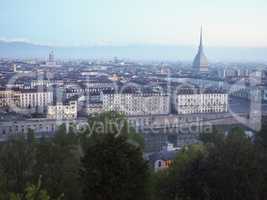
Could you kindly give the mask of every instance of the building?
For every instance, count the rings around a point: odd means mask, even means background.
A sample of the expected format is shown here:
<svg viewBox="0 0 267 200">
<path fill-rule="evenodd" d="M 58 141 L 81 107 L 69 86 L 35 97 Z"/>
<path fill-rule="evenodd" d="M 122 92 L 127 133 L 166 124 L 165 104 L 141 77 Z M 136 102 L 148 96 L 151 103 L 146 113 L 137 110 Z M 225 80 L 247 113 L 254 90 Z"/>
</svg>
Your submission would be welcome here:
<svg viewBox="0 0 267 200">
<path fill-rule="evenodd" d="M 95 114 L 100 113 L 104 111 L 103 108 L 103 104 L 100 102 L 90 102 L 90 103 L 86 105 L 86 109 L 85 111 L 87 115 Z"/>
<path fill-rule="evenodd" d="M 184 88 L 184 89 L 177 91 L 176 97 L 175 100 L 175 104 L 176 112 L 179 114 L 183 114 L 204 113 L 218 113 L 227 112 L 228 110 L 228 94 L 222 90 L 217 89 L 213 90 L 208 89 L 210 90 L 201 91 L 200 89 L 196 89 Z"/>
<path fill-rule="evenodd" d="M 93 93 L 98 93 L 98 97 L 101 92 L 106 91 L 114 90 L 116 86 L 110 81 L 104 81 L 98 80 L 100 81 L 89 81 L 73 85 L 69 85 L 69 86 L 65 84 L 64 95 L 65 93 L 65 98 L 68 99 L 74 96 L 79 96 L 77 97 L 85 96 L 90 96 L 88 97 L 92 96 L 90 95 L 97 96 L 93 94 Z"/>
<path fill-rule="evenodd" d="M 4 120 L 0 119 L 0 141 L 3 141 L 8 139 L 13 135 L 22 135 L 26 134 L 29 130 L 33 130 L 37 138 L 44 137 L 52 137 L 60 125 L 65 125 L 66 129 L 67 133 L 68 132 L 70 127 L 72 127 L 76 129 L 77 130 L 81 130 L 86 128 L 87 126 L 87 120 L 88 119 L 84 118 L 73 120 L 57 120 L 44 118 L 26 119 L 7 120 L 11 118 L 9 117 L 8 119 Z"/>
<path fill-rule="evenodd" d="M 23 109 L 28 109 L 28 111 L 32 112 L 36 112 L 43 113 L 47 110 L 47 106 L 53 103 L 53 92 L 45 89 L 41 90 L 35 89 L 22 89 L 18 91 L 19 97 L 19 107 Z"/>
<path fill-rule="evenodd" d="M 105 93 L 103 95 L 103 110 L 106 111 L 114 111 L 121 112 L 128 116 L 145 115 L 156 115 L 169 114 L 170 112 L 170 99 L 169 95 L 153 92 L 145 93 L 132 91 L 134 92 L 127 92 L 117 93 L 113 92 Z"/>
<path fill-rule="evenodd" d="M 148 159 L 150 164 L 153 168 L 155 172 L 169 168 L 173 163 L 175 158 L 176 158 L 179 151 L 164 151 L 160 152 L 154 153 L 148 156 Z"/>
<path fill-rule="evenodd" d="M 18 106 L 20 101 L 19 102 L 20 98 L 18 94 L 18 93 L 10 89 L 4 88 L 0 88 L 0 108 L 5 108 L 12 107 L 12 105 L 14 105 Z"/>
<path fill-rule="evenodd" d="M 43 86 L 47 88 L 53 86 L 51 85 L 55 84 L 55 81 L 53 81 L 45 79 L 42 79 L 38 80 L 31 80 L 31 87 L 33 88 Z"/>
<path fill-rule="evenodd" d="M 41 67 L 61 67 L 61 65 L 57 64 L 57 61 L 56 63 L 54 53 L 55 52 L 51 51 L 48 56 L 48 59 L 43 66 L 42 64 Z"/>
<path fill-rule="evenodd" d="M 55 66 L 56 65 L 54 53 L 55 52 L 51 51 L 48 56 L 48 61 L 46 63 L 47 66 Z"/>
<path fill-rule="evenodd" d="M 193 64 L 193 69 L 198 72 L 208 72 L 208 62 L 207 58 L 204 53 L 203 47 L 202 34 L 202 28 L 201 26 L 200 38 L 200 42 L 197 54 L 194 59 Z"/>
<path fill-rule="evenodd" d="M 54 53 L 55 52 L 51 51 L 48 58 L 48 62 L 52 62 L 51 63 L 55 62 Z"/>
<path fill-rule="evenodd" d="M 27 112 L 34 112 L 43 113 L 46 111 L 48 104 L 51 104 L 53 100 L 53 94 L 52 92 L 47 90 L 27 89 L 12 88 L 10 89 L 6 88 L 2 88 L 1 90 L 0 88 L 0 107 L 8 107 L 14 111 L 23 111 L 23 110 L 17 110 L 19 109 L 23 109 Z"/>
<path fill-rule="evenodd" d="M 77 119 L 77 102 L 75 101 L 71 101 L 66 104 L 60 103 L 55 104 L 57 105 L 49 105 L 47 111 L 47 118 L 50 119 L 62 120 L 73 119 Z"/>
</svg>

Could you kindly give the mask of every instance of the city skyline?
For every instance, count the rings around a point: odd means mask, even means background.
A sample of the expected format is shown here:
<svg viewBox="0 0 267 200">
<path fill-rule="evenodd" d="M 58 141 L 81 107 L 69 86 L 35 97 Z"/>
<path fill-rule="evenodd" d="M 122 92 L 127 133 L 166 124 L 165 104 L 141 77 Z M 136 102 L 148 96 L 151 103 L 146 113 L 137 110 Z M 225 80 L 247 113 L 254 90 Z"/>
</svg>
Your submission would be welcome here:
<svg viewBox="0 0 267 200">
<path fill-rule="evenodd" d="M 267 0 L 259 0 L 76 0 L 0 0 L 0 177 L 0 199 L 21 199 L 108 200 L 135 200 L 139 199 L 154 200 L 222 199 L 251 200 L 267 199 L 267 26 L 264 26 L 267 18 Z"/>
<path fill-rule="evenodd" d="M 198 41 L 198 34 L 200 25 L 203 24 L 205 37 L 205 46 L 222 46 L 251 47 L 267 47 L 267 29 L 263 24 L 267 16 L 266 12 L 267 4 L 264 0 L 257 0 L 257 3 L 246 1 L 207 1 L 203 2 L 189 1 L 177 1 L 171 0 L 167 2 L 162 0 L 154 1 L 150 0 L 124 1 L 117 0 L 109 1 L 86 1 L 82 0 L 76 1 L 72 0 L 67 2 L 60 1 L 52 2 L 51 0 L 39 2 L 29 0 L 26 3 L 16 0 L 11 1 L 3 0 L 0 10 L 0 23 L 1 27 L 0 40 L 9 41 L 24 41 L 37 44 L 65 46 L 115 45 L 114 46 L 137 44 L 186 45 L 195 45 Z"/>
</svg>

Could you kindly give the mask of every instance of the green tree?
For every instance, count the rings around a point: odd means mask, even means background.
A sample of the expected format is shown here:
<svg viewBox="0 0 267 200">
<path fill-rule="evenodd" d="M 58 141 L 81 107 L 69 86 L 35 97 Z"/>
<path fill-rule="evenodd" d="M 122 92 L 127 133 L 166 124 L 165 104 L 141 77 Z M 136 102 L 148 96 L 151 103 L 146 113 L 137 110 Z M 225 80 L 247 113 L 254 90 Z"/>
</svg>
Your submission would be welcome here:
<svg viewBox="0 0 267 200">
<path fill-rule="evenodd" d="M 195 168 L 199 166 L 197 161 L 202 159 L 206 151 L 205 147 L 202 145 L 192 145 L 182 149 L 178 154 L 170 168 L 156 173 L 155 195 L 161 200 L 192 199 L 196 198 L 197 199 L 202 199 L 199 197 L 204 195 L 200 192 L 200 188 L 198 187 L 200 180 L 194 176 L 189 176 L 192 175 L 197 171 L 193 167 Z M 193 170 L 190 173 L 189 169 Z"/>
<path fill-rule="evenodd" d="M 1 145 L 0 154 L 0 161 L 1 185 L 1 190 L 6 192 L 8 191 L 12 191 L 16 192 L 21 193 L 25 187 L 27 182 L 31 180 L 33 176 L 32 172 L 35 162 L 35 148 L 34 137 L 32 134 L 28 134 L 27 139 L 23 135 L 10 138 L 9 140 L 5 142 Z"/>
<path fill-rule="evenodd" d="M 159 185 L 158 190 L 162 198 L 168 200 L 224 200 L 238 200 L 265 199 L 264 192 L 265 179 L 262 170 L 262 164 L 259 160 L 258 154 L 253 143 L 250 138 L 246 136 L 242 130 L 238 128 L 233 128 L 227 136 L 219 140 L 213 139 L 201 146 L 190 146 L 179 153 L 174 163 L 163 178 L 164 178 L 165 182 Z"/>
<path fill-rule="evenodd" d="M 214 126 L 212 128 L 212 132 L 205 132 L 201 133 L 199 137 L 200 141 L 201 141 L 205 144 L 210 144 L 217 145 L 222 143 L 225 137 L 225 135 L 222 130 L 220 130 Z"/>
<path fill-rule="evenodd" d="M 267 151 L 267 119 L 263 119 L 262 124 L 261 130 L 255 134 L 255 142 L 257 146 L 263 150 L 264 149 L 266 149 Z"/>
<path fill-rule="evenodd" d="M 260 166 L 260 170 L 263 174 L 264 179 L 264 183 L 262 185 L 262 195 L 261 199 L 264 199 L 267 195 L 267 156 L 267 121 L 265 117 L 262 122 L 262 127 L 260 131 L 256 133 L 254 139 L 257 153 L 259 162 L 260 163 L 259 168 Z"/>
<path fill-rule="evenodd" d="M 44 177 L 43 181 L 43 185 L 48 191 L 52 198 L 56 198 L 63 193 L 64 194 L 64 198 L 68 200 L 71 199 L 75 200 L 80 198 L 80 192 L 79 177 L 80 155 L 78 150 L 77 139 L 73 138 L 76 136 L 67 134 L 64 126 L 61 126 L 55 135 L 54 138 L 44 139 L 37 146 L 36 158 L 36 162 L 34 170 L 35 177 L 39 177 L 40 174 Z"/>
<path fill-rule="evenodd" d="M 80 139 L 83 151 L 85 152 L 90 143 L 94 143 L 96 138 L 98 138 L 106 134 L 113 134 L 117 137 L 118 136 L 123 136 L 127 137 L 128 141 L 133 144 L 141 147 L 141 149 L 144 149 L 144 138 L 141 134 L 137 133 L 133 127 L 131 127 L 127 120 L 126 116 L 120 113 L 111 111 L 109 112 L 105 112 L 91 116 L 88 120 L 88 127 L 85 132 L 81 133 L 80 135 Z"/>
<path fill-rule="evenodd" d="M 239 127 L 238 129 L 232 129 L 229 133 L 222 145 L 217 146 L 209 150 L 209 153 L 204 165 L 207 170 L 205 176 L 204 183 L 208 186 L 209 190 L 209 195 L 210 199 L 228 199 L 243 200 L 256 199 L 260 199 L 263 180 L 262 173 L 259 168 L 260 164 L 258 161 L 258 156 L 255 150 L 255 146 Z"/>
<path fill-rule="evenodd" d="M 40 178 L 37 185 L 29 185 L 25 190 L 23 194 L 17 194 L 11 193 L 10 198 L 10 200 L 51 200 L 50 196 L 49 196 L 47 191 L 41 188 L 41 185 L 42 183 Z M 63 195 L 59 197 L 56 199 L 59 200 L 63 198 Z"/>
<path fill-rule="evenodd" d="M 117 137 L 113 134 L 106 134 L 101 137 L 96 138 L 95 142 L 89 145 L 85 155 L 81 160 L 82 164 L 80 175 L 83 187 L 83 196 L 85 200 L 89 199 L 100 200 L 128 200 L 145 199 L 148 197 L 146 189 L 149 175 L 149 169 L 147 164 L 142 157 L 142 152 L 140 148 L 127 142 L 127 138 L 124 136 L 119 136 Z"/>
</svg>

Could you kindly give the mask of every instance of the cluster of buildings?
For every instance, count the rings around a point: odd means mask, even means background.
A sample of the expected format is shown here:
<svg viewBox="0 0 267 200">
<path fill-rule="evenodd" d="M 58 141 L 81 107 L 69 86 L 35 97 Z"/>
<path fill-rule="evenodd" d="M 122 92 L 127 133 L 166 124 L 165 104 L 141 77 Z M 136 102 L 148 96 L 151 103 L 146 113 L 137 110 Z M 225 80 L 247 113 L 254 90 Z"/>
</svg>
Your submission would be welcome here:
<svg viewBox="0 0 267 200">
<path fill-rule="evenodd" d="M 16 61 L 12 62 L 3 60 L 0 83 L 0 111 L 2 114 L 0 121 L 0 134 L 7 135 L 13 132 L 24 132 L 30 128 L 34 130 L 38 133 L 53 132 L 58 124 L 63 123 L 69 124 L 73 123 L 84 122 L 87 117 L 94 114 L 109 111 L 115 111 L 123 113 L 134 127 L 148 127 L 152 125 L 160 128 L 164 126 L 166 119 L 172 121 L 173 116 L 181 118 L 178 124 L 190 115 L 197 114 L 226 113 L 228 110 L 228 94 L 221 89 L 215 88 L 203 91 L 200 87 L 194 85 L 194 88 L 182 87 L 177 90 L 174 86 L 168 87 L 168 82 L 163 78 L 168 74 L 174 72 L 165 65 L 160 66 L 160 74 L 153 68 L 140 63 L 134 63 L 116 59 L 110 62 L 92 62 L 80 61 L 78 65 L 77 62 L 59 62 L 55 60 L 54 52 L 50 51 L 47 61 Z M 208 73 L 208 62 L 203 49 L 202 34 L 201 30 L 198 52 L 193 63 L 193 70 L 197 73 L 202 74 Z M 14 77 L 19 77 L 11 83 L 8 80 Z M 170 122 L 176 126 L 176 122 Z M 161 138 L 159 142 L 164 140 Z"/>
<path fill-rule="evenodd" d="M 30 128 L 40 135 L 55 132 L 57 126 L 63 123 L 69 126 L 72 124 L 86 124 L 88 116 L 107 111 L 115 111 L 123 113 L 127 117 L 130 124 L 137 129 L 149 129 L 151 126 L 157 129 L 161 129 L 170 125 L 173 127 L 178 127 L 182 124 L 189 121 L 199 121 L 198 114 L 225 114 L 228 110 L 228 94 L 224 91 L 220 89 L 210 89 L 203 91 L 195 85 L 195 89 L 183 87 L 177 90 L 172 86 L 169 91 L 164 85 L 162 90 L 156 90 L 154 86 L 141 85 L 137 88 L 128 87 L 124 89 L 125 84 L 120 83 L 116 89 L 112 84 L 105 83 L 93 84 L 88 81 L 89 87 L 74 87 L 73 83 L 59 87 L 55 84 L 52 88 L 47 87 L 22 89 L 23 88 L 2 88 L 0 91 L 0 112 L 8 116 L 0 119 L 0 138 L 5 138 L 14 133 L 25 133 Z M 166 139 L 166 135 L 146 135 L 146 151 L 157 151 L 165 145 Z M 184 144 L 195 143 L 196 139 L 188 135 L 184 135 L 176 142 L 181 146 Z M 16 117 L 12 120 L 12 112 Z"/>
<path fill-rule="evenodd" d="M 225 91 L 217 89 L 201 91 L 199 88 L 195 90 L 191 88 L 183 88 L 178 91 L 167 93 L 169 92 L 164 92 L 146 91 L 142 92 L 138 91 L 125 91 L 118 93 L 113 90 L 109 91 L 104 91 L 97 94 L 99 98 L 95 97 L 92 101 L 87 101 L 86 110 L 87 114 L 92 114 L 107 111 L 116 111 L 124 113 L 126 116 L 159 115 L 167 115 L 172 113 L 177 114 L 184 114 L 207 113 L 223 113 L 228 111 L 228 95 Z"/>
<path fill-rule="evenodd" d="M 202 31 L 201 29 L 199 47 L 193 63 L 189 68 L 168 64 L 147 64 L 120 60 L 116 58 L 112 61 L 74 61 L 56 62 L 53 51 L 49 55 L 47 61 L 0 61 L 0 140 L 12 134 L 26 133 L 30 129 L 41 136 L 54 133 L 59 125 L 65 124 L 67 129 L 74 124 L 79 129 L 86 126 L 88 117 L 102 112 L 113 111 L 121 112 L 125 115 L 132 126 L 144 133 L 148 130 L 145 137 L 146 151 L 151 152 L 161 151 L 168 142 L 168 135 L 165 130 L 169 133 L 189 123 L 201 123 L 206 120 L 214 120 L 228 116 L 230 96 L 247 99 L 251 96 L 255 96 L 253 91 L 258 91 L 260 87 L 256 85 L 252 87 L 247 85 L 231 85 L 226 81 L 228 76 L 232 81 L 237 77 L 244 77 L 249 78 L 249 71 L 237 71 L 226 70 L 222 71 L 220 80 L 210 80 L 214 75 L 204 51 Z M 175 140 L 175 147 L 187 144 L 193 144 L 197 142 L 196 136 L 192 134 L 181 134 L 178 129 L 179 134 Z M 166 167 L 171 163 L 170 159 L 167 155 L 154 161 L 157 169 Z M 152 127 L 159 130 L 159 134 L 152 134 L 149 130 Z M 9 80 L 17 76 L 19 78 L 10 84 Z M 262 96 L 267 100 L 267 91 Z M 263 91 L 265 86 L 261 86 Z"/>
</svg>

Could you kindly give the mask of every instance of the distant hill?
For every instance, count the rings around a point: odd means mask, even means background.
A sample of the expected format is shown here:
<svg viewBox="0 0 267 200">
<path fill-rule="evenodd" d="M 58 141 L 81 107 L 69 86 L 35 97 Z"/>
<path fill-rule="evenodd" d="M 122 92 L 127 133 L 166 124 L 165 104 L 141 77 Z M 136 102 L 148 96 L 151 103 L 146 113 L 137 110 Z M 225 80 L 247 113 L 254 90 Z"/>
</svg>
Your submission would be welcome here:
<svg viewBox="0 0 267 200">
<path fill-rule="evenodd" d="M 117 46 L 99 46 L 77 47 L 57 47 L 33 44 L 25 42 L 10 42 L 0 41 L 0 58 L 46 58 L 48 54 L 53 49 L 57 58 L 83 58 L 87 59 L 100 58 L 105 58 L 109 59 L 114 57 L 135 59 L 140 60 L 170 60 L 174 61 L 183 60 L 192 61 L 197 50 L 197 47 L 189 46 L 161 45 L 139 45 Z M 245 61 L 243 62 L 251 61 L 258 62 L 267 61 L 267 48 L 250 48 L 228 47 L 205 47 L 205 53 L 210 61 Z"/>
<path fill-rule="evenodd" d="M 0 41 L 0 57 L 3 58 L 9 57 L 14 58 L 23 58 L 40 57 L 46 57 L 50 49 L 48 46 L 44 46 L 38 45 L 33 44 L 24 42 L 8 42 Z"/>
</svg>

